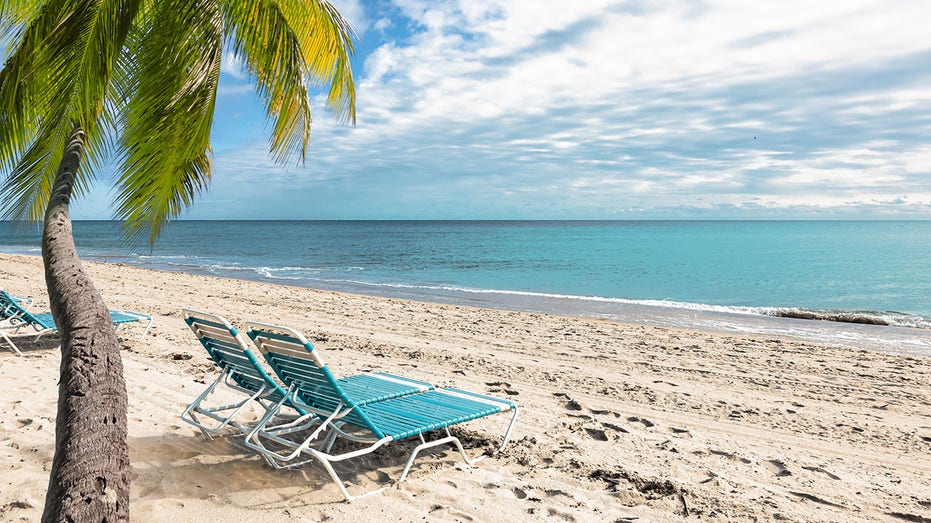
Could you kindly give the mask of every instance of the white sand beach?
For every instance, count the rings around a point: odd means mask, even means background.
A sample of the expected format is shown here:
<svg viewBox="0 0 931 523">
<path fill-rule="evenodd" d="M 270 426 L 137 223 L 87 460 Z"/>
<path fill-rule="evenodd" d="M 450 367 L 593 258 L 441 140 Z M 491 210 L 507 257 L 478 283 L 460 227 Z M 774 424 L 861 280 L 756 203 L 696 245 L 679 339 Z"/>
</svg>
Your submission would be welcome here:
<svg viewBox="0 0 931 523">
<path fill-rule="evenodd" d="M 821 346 L 781 338 L 728 335 L 632 325 L 609 321 L 412 302 L 104 264 L 86 264 L 109 307 L 150 313 L 156 321 L 144 340 L 134 325 L 120 329 L 129 398 L 129 445 L 133 467 L 131 515 L 135 521 L 600 521 L 931 521 L 931 359 Z M 274 470 L 240 444 L 235 430 L 209 440 L 178 416 L 215 373 L 215 367 L 181 318 L 182 306 L 217 313 L 240 325 L 252 319 L 294 327 L 309 336 L 338 374 L 380 370 L 512 399 L 522 410 L 510 446 L 470 468 L 450 446 L 422 454 L 406 481 L 379 494 L 346 504 L 321 467 L 310 465 L 289 471 Z M 36 521 L 40 517 L 53 451 L 59 357 L 54 337 L 36 344 L 23 343 L 24 357 L 0 349 L 0 521 Z M 412 442 L 387 448 L 347 468 L 350 491 L 363 492 L 397 479 Z M 40 258 L 0 254 L 0 284 L 12 293 L 35 297 L 35 310 L 48 310 Z M 507 422 L 505 415 L 461 425 L 455 431 L 474 452 L 490 451 Z"/>
</svg>

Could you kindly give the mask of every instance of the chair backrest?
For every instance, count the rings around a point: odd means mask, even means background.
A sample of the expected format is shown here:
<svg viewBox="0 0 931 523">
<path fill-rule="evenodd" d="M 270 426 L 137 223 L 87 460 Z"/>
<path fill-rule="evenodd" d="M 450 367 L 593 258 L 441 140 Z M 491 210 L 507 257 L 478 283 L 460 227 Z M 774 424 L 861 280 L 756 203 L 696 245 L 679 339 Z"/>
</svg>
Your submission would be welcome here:
<svg viewBox="0 0 931 523">
<path fill-rule="evenodd" d="M 4 320 L 9 319 L 15 315 L 18 310 L 18 302 L 4 290 L 0 288 L 0 320 Z"/>
<path fill-rule="evenodd" d="M 296 386 L 298 399 L 316 412 L 325 416 L 334 412 L 341 403 L 343 409 L 352 409 L 341 420 L 369 429 L 379 437 L 383 435 L 345 393 L 315 348 L 302 334 L 291 328 L 255 322 L 247 322 L 247 333 L 273 369 L 287 386 Z"/>
<path fill-rule="evenodd" d="M 264 370 L 236 328 L 221 316 L 183 308 L 184 320 L 219 367 L 225 370 L 231 370 L 231 379 L 242 388 L 255 393 L 264 386 L 266 391 L 274 391 L 273 396 L 279 399 L 286 393 Z"/>
<path fill-rule="evenodd" d="M 47 321 L 41 321 L 23 307 L 18 300 L 9 294 L 4 290 L 0 289 L 0 320 L 9 320 L 15 323 L 28 324 L 37 330 L 44 329 L 56 329 L 53 321 L 50 326 Z"/>
</svg>

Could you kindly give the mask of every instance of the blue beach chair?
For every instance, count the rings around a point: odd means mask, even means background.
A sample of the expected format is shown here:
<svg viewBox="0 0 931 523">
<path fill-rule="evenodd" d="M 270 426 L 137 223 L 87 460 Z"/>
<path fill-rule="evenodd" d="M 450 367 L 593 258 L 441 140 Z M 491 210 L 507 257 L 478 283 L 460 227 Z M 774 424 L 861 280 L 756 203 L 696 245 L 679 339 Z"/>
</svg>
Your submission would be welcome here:
<svg viewBox="0 0 931 523">
<path fill-rule="evenodd" d="M 298 432 L 321 421 L 302 401 L 290 401 L 286 392 L 264 369 L 255 357 L 245 340 L 234 326 L 223 317 L 207 313 L 183 309 L 184 319 L 220 370 L 219 376 L 184 410 L 181 416 L 183 420 L 196 426 L 208 437 L 230 425 L 248 434 L 252 427 L 234 420 L 246 406 L 254 401 L 274 416 L 288 421 L 278 426 L 280 432 Z M 425 391 L 433 388 L 432 384 L 383 373 L 367 373 L 339 380 L 363 401 L 388 398 Z M 220 383 L 244 396 L 238 401 L 226 405 L 208 406 L 203 403 L 215 390 Z M 208 425 L 198 418 L 198 414 L 213 419 L 215 423 Z M 280 411 L 280 407 L 288 407 L 291 412 L 283 415 Z"/>
<path fill-rule="evenodd" d="M 187 309 L 182 309 L 184 321 L 188 325 L 217 366 L 220 371 L 214 381 L 187 406 L 181 415 L 181 419 L 197 427 L 205 436 L 210 437 L 230 424 L 246 433 L 249 429 L 235 419 L 248 404 L 254 401 L 267 410 L 286 397 L 286 392 L 269 376 L 258 362 L 237 329 L 221 316 Z M 233 403 L 209 406 L 204 401 L 213 394 L 220 383 L 243 396 Z M 200 420 L 200 416 L 212 419 L 215 423 Z M 293 404 L 288 403 L 289 408 L 297 409 Z"/>
<path fill-rule="evenodd" d="M 0 299 L 0 328 L 11 326 L 10 320 L 21 310 L 28 310 L 31 306 L 33 302 L 32 298 L 12 295 L 7 293 L 8 298 L 20 306 L 16 307 L 6 304 L 6 299 Z M 6 292 L 1 286 L 0 291 Z"/>
<path fill-rule="evenodd" d="M 335 379 L 316 349 L 298 331 L 285 327 L 249 322 L 247 333 L 275 372 L 288 387 L 288 400 L 300 402 L 322 420 L 321 425 L 301 440 L 283 437 L 284 433 L 269 424 L 273 411 L 260 421 L 247 436 L 245 444 L 259 453 L 275 468 L 292 468 L 314 460 L 322 464 L 347 501 L 362 497 L 350 495 L 332 464 L 368 454 L 391 442 L 417 437 L 421 442 L 412 451 L 398 481 L 403 481 L 421 450 L 449 443 L 455 445 L 466 463 L 472 465 L 484 457 L 469 458 L 459 439 L 449 433 L 450 426 L 491 415 L 511 411 L 512 415 L 497 453 L 507 444 L 518 413 L 517 405 L 511 401 L 453 388 L 433 389 L 418 393 L 369 401 L 357 401 L 352 385 Z M 360 449 L 335 455 L 331 454 L 336 437 L 367 445 Z M 435 430 L 445 430 L 445 437 L 431 441 L 425 439 L 424 434 Z M 384 487 L 362 495 L 373 494 L 382 491 Z"/>
<path fill-rule="evenodd" d="M 35 342 L 46 334 L 59 331 L 51 313 L 32 313 L 21 301 L 0 288 L 0 307 L 3 311 L 4 323 L 0 330 L 0 336 L 16 354 L 23 355 L 13 341 L 13 338 L 28 336 L 35 336 Z M 140 337 L 141 340 L 148 331 L 153 321 L 151 316 L 131 311 L 116 311 L 109 311 L 111 320 L 118 329 L 122 324 L 138 322 L 147 322 Z"/>
</svg>

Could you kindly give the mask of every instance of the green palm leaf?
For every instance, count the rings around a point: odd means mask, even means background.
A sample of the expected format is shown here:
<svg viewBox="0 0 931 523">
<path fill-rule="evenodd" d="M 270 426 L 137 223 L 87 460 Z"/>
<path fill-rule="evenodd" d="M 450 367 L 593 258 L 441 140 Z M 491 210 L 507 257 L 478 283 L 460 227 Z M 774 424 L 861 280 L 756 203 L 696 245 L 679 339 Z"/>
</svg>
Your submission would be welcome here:
<svg viewBox="0 0 931 523">
<path fill-rule="evenodd" d="M 122 162 L 115 201 L 117 218 L 124 220 L 124 228 L 130 236 L 137 236 L 147 225 L 150 230 L 150 241 L 154 241 L 165 222 L 178 215 L 207 185 L 211 171 L 209 138 L 222 57 L 223 32 L 219 6 L 211 1 L 168 0 L 154 4 L 150 17 L 134 39 L 135 61 L 123 76 L 128 98 L 121 119 L 122 131 L 119 149 Z"/>
<path fill-rule="evenodd" d="M 349 26 L 327 2 L 312 1 L 300 2 L 280 2 L 268 1 L 246 2 L 228 0 L 223 2 L 223 14 L 229 28 L 228 39 L 234 54 L 243 59 L 248 71 L 255 81 L 258 94 L 265 103 L 267 115 L 274 123 L 270 140 L 270 149 L 277 162 L 284 163 L 296 157 L 301 163 L 305 159 L 310 136 L 311 112 L 307 89 L 309 82 L 331 84 L 327 103 L 340 120 L 355 121 L 354 88 L 349 60 L 352 50 Z"/>
<path fill-rule="evenodd" d="M 87 161 L 76 178 L 75 195 L 82 196 L 93 183 L 99 156 L 106 153 L 109 135 L 113 132 L 112 108 L 106 107 L 111 75 L 139 6 L 139 0 L 93 0 L 71 1 L 60 0 L 47 3 L 24 32 L 19 46 L 0 73 L 0 118 L 7 123 L 0 131 L 0 169 L 11 172 L 0 190 L 5 202 L 3 216 L 10 219 L 38 220 L 42 216 L 67 137 L 74 125 L 80 125 L 90 137 L 86 151 Z"/>
<path fill-rule="evenodd" d="M 350 61 L 352 30 L 327 1 L 308 0 L 7 0 L 0 7 L 0 27 L 9 30 L 16 42 L 0 74 L 0 217 L 35 220 L 42 216 L 69 131 L 77 124 L 87 136 L 85 155 L 75 181 L 75 196 L 84 195 L 98 178 L 99 170 L 115 158 L 120 168 L 115 175 L 114 215 L 132 238 L 149 229 L 148 241 L 154 241 L 167 221 L 179 215 L 208 185 L 212 171 L 210 137 L 223 46 L 243 60 L 271 121 L 270 150 L 276 162 L 305 161 L 310 136 L 311 112 L 308 85 L 327 85 L 327 105 L 341 121 L 355 122 L 355 94 Z"/>
</svg>

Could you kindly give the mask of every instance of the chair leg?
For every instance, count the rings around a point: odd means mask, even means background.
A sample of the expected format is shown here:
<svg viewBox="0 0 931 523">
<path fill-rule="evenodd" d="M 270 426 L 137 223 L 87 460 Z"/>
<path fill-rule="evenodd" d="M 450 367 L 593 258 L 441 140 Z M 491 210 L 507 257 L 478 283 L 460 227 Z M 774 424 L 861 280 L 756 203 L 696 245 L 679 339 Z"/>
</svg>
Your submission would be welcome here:
<svg viewBox="0 0 931 523">
<path fill-rule="evenodd" d="M 324 467 L 345 498 L 347 502 L 351 501 L 356 498 L 349 494 L 343 482 L 334 469 L 327 457 L 316 452 L 312 452 L 312 453 Z"/>
<path fill-rule="evenodd" d="M 139 338 L 140 341 L 144 338 L 152 325 L 154 320 L 153 318 L 149 318 L 147 323 L 142 333 Z"/>
<path fill-rule="evenodd" d="M 22 357 L 22 353 L 8 335 L 0 331 L 0 337 L 2 337 L 10 347 L 14 353 Z"/>
<path fill-rule="evenodd" d="M 357 499 L 380 493 L 389 487 L 381 487 L 357 496 L 350 495 L 343 481 L 332 466 L 330 461 L 339 461 L 333 459 L 327 454 L 311 449 L 307 449 L 307 452 L 310 453 L 322 464 L 333 481 L 337 486 L 347 502 Z"/>
<path fill-rule="evenodd" d="M 195 426 L 207 437 L 212 439 L 212 435 L 227 426 L 231 425 L 241 430 L 247 430 L 242 425 L 233 420 L 246 405 L 260 397 L 265 391 L 264 387 L 240 402 L 208 408 L 202 408 L 201 403 L 214 392 L 216 387 L 230 372 L 224 371 L 188 406 L 181 415 L 181 419 Z M 197 419 L 197 414 L 202 414 L 219 422 L 217 426 L 209 427 Z M 231 411 L 227 416 L 220 416 L 217 412 Z"/>
<path fill-rule="evenodd" d="M 413 463 L 420 452 L 426 449 L 450 443 L 454 444 L 457 448 L 465 463 L 471 466 L 485 458 L 485 456 L 479 456 L 475 458 L 469 458 L 464 449 L 459 439 L 451 435 L 446 428 L 447 436 L 438 440 L 428 442 L 424 440 L 423 435 L 420 436 L 422 443 L 413 450 L 397 483 L 401 483 L 406 477 Z"/>
<path fill-rule="evenodd" d="M 345 414 L 340 403 L 334 411 L 327 418 L 320 420 L 320 425 L 299 444 L 280 437 L 281 434 L 293 433 L 308 427 L 317 422 L 318 417 L 314 414 L 307 414 L 295 420 L 276 427 L 269 427 L 268 424 L 288 398 L 293 392 L 293 386 L 282 400 L 262 418 L 246 436 L 244 442 L 246 446 L 260 453 L 270 465 L 276 468 L 291 468 L 304 464 L 307 460 L 290 463 L 304 452 L 314 452 L 311 445 L 329 426 L 332 421 Z M 265 446 L 261 441 L 262 437 L 294 449 L 288 454 L 282 454 L 274 451 Z"/>
<path fill-rule="evenodd" d="M 334 430 L 329 431 L 327 435 L 321 445 L 320 450 L 325 453 L 329 454 L 339 435 L 338 431 L 339 427 L 335 427 L 336 424 L 334 424 Z"/>
<path fill-rule="evenodd" d="M 204 425 L 197 418 L 195 412 L 199 407 L 201 402 L 211 394 L 220 381 L 224 378 L 227 373 L 225 371 L 220 373 L 214 381 L 201 393 L 196 397 L 192 403 L 188 404 L 180 416 L 182 420 L 198 427 L 205 436 L 212 439 L 212 435 L 207 432 Z"/>
<path fill-rule="evenodd" d="M 274 468 L 292 468 L 306 463 L 311 460 L 293 462 L 300 454 L 305 453 L 320 462 L 347 502 L 384 491 L 387 486 L 356 496 L 350 495 L 345 484 L 333 467 L 333 463 L 371 453 L 384 444 L 392 440 L 388 437 L 379 440 L 369 447 L 335 456 L 329 454 L 338 436 L 347 437 L 352 440 L 356 439 L 341 430 L 342 424 L 338 419 L 340 411 L 339 407 L 316 428 L 311 435 L 300 444 L 280 438 L 275 427 L 268 427 L 268 423 L 285 400 L 282 400 L 271 409 L 246 437 L 245 445 L 257 451 Z M 421 444 L 414 448 L 397 482 L 398 485 L 405 479 L 418 455 L 426 449 L 450 443 L 455 445 L 464 462 L 471 466 L 484 459 L 485 455 L 469 458 L 459 438 L 452 436 L 447 426 L 446 437 L 429 442 L 420 434 Z M 261 443 L 261 437 L 289 446 L 294 451 L 287 455 L 274 452 Z M 518 415 L 516 406 L 501 443 L 495 454 L 502 451 L 507 444 Z M 321 433 L 325 434 L 319 447 L 314 448 L 309 445 L 319 437 Z M 292 432 L 289 428 L 283 430 L 279 429 L 280 433 Z M 289 395 L 295 391 L 289 388 Z"/>
<path fill-rule="evenodd" d="M 509 441 L 511 433 L 517 419 L 518 415 L 518 409 L 516 404 L 513 409 L 514 412 L 507 428 L 501 444 L 499 448 L 495 450 L 493 454 L 497 454 L 501 452 L 505 447 Z"/>
<path fill-rule="evenodd" d="M 413 450 L 399 479 L 398 483 L 402 482 L 406 477 L 418 454 L 425 449 L 434 447 L 449 443 L 454 444 L 457 448 L 465 463 L 471 466 L 485 458 L 486 456 L 478 456 L 474 458 L 470 458 L 465 451 L 461 442 L 458 438 L 451 435 L 448 426 L 445 430 L 447 435 L 445 438 L 429 442 L 426 441 L 421 433 L 420 438 L 422 443 Z M 501 452 L 509 441 L 510 435 L 516 421 L 519 410 L 515 407 L 514 412 L 506 430 L 501 445 L 493 454 Z"/>
</svg>

